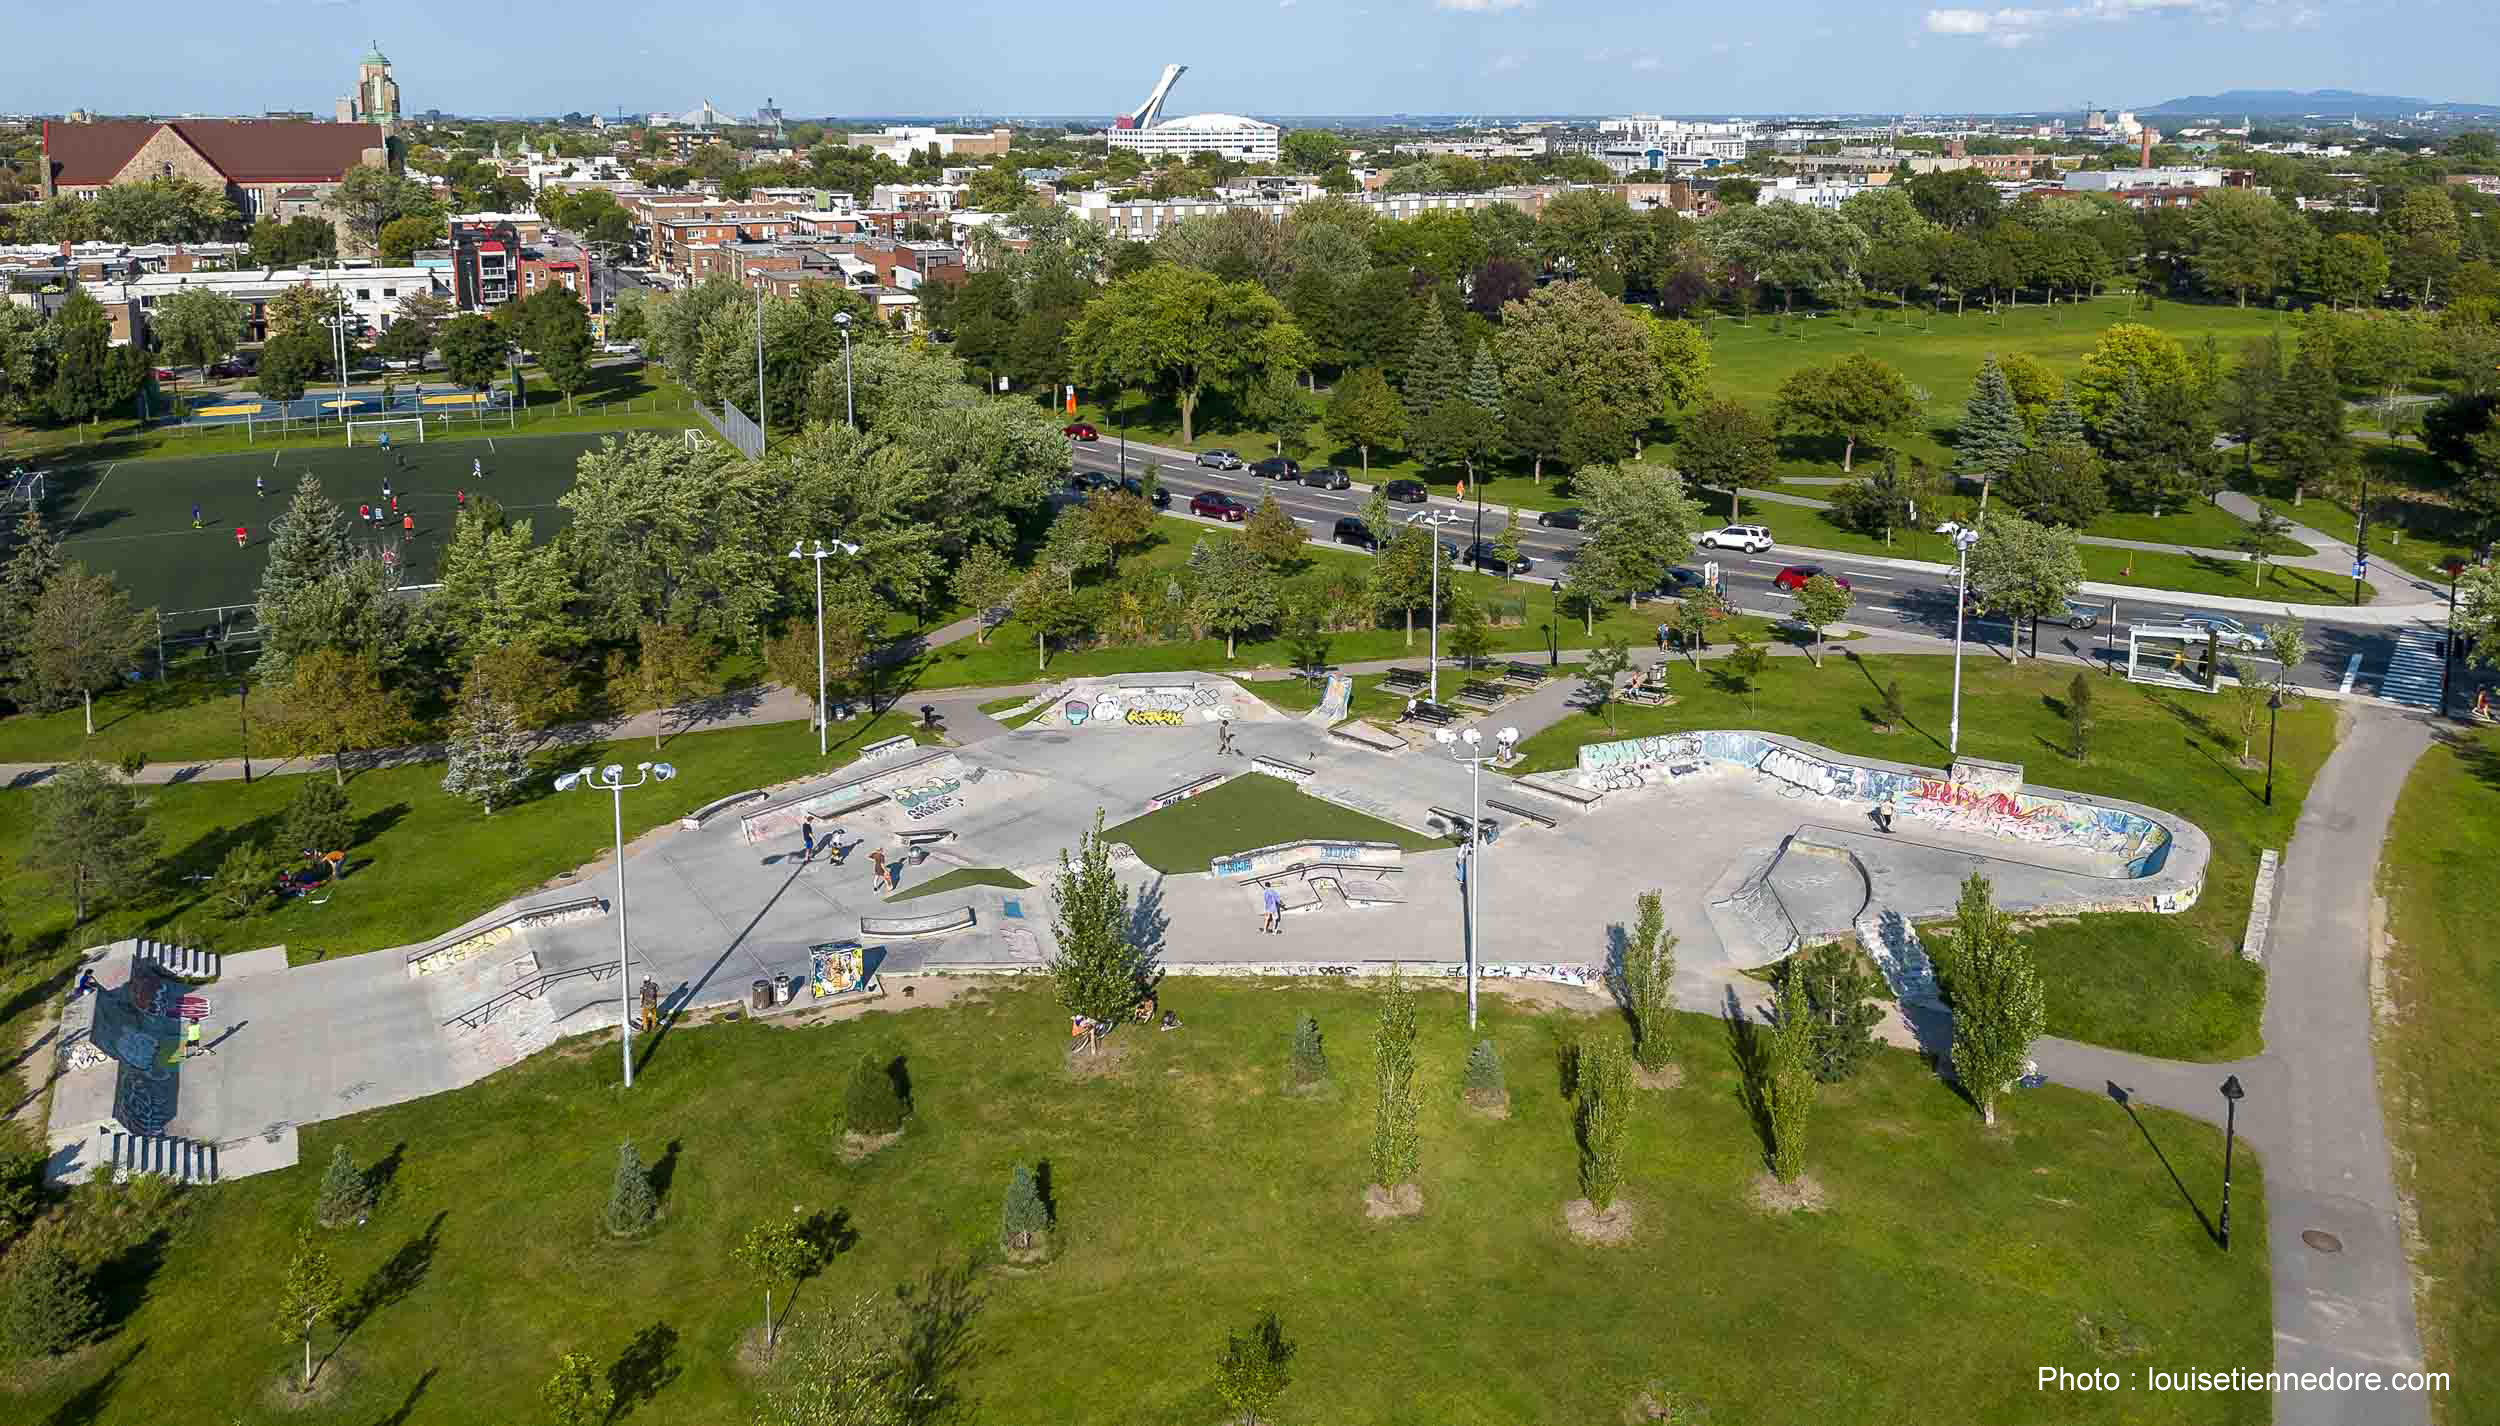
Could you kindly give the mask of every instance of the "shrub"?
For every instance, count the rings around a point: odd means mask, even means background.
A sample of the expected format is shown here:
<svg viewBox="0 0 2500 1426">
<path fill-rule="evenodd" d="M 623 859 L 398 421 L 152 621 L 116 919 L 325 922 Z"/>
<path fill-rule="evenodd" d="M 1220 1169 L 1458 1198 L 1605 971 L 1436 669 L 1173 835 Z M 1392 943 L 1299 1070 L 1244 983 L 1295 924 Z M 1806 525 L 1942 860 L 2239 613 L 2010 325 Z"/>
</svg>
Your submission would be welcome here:
<svg viewBox="0 0 2500 1426">
<path fill-rule="evenodd" d="M 1289 1064 L 1291 1082 L 1296 1086 L 1305 1088 L 1319 1084 L 1327 1078 L 1328 1066 L 1321 1031 L 1314 1017 L 1306 1015 L 1296 1025 L 1292 1036 Z"/>
<path fill-rule="evenodd" d="M 604 1219 L 607 1232 L 620 1236 L 631 1236 L 648 1230 L 656 1220 L 658 1204 L 648 1171 L 633 1144 L 629 1141 L 620 1144 Z"/>
<path fill-rule="evenodd" d="M 76 1345 L 94 1325 L 99 1311 L 88 1272 L 75 1261 L 55 1235 L 45 1234 L 17 1251 L 15 1267 L 0 1284 L 0 1347 L 13 1359 L 28 1359 L 56 1355 Z"/>
<path fill-rule="evenodd" d="M 303 850 L 318 853 L 346 850 L 353 842 L 353 821 L 345 792 L 334 783 L 323 783 L 318 778 L 304 777 L 282 818 L 276 848 L 282 856 L 290 857 Z"/>
<path fill-rule="evenodd" d="M 1416 1013 L 1413 994 L 1395 972 L 1382 995 L 1376 1034 L 1376 1107 L 1372 1165 L 1373 1182 L 1392 1188 L 1414 1181 L 1419 1161 L 1418 1109 L 1413 1083 L 1415 1068 Z"/>
<path fill-rule="evenodd" d="M 1470 1095 L 1486 1101 L 1498 1099 L 1506 1095 L 1506 1086 L 1499 1054 L 1492 1040 L 1487 1038 L 1478 1040 L 1470 1052 L 1464 1069 L 1463 1088 Z"/>
<path fill-rule="evenodd" d="M 1580 1148 L 1580 1179 L 1585 1197 L 1599 1213 L 1610 1209 L 1620 1185 L 1624 1142 L 1630 1123 L 1630 1062 L 1622 1046 L 1610 1036 L 1582 1045 L 1577 1056 L 1577 1101 L 1575 1119 Z"/>
<path fill-rule="evenodd" d="M 358 1168 L 346 1145 L 336 1147 L 319 1187 L 315 1209 L 316 1221 L 323 1227 L 333 1227 L 364 1218 L 373 1206 L 372 1188 L 365 1174 Z"/>
<path fill-rule="evenodd" d="M 844 1120 L 847 1131 L 864 1136 L 876 1136 L 899 1132 L 910 1109 L 897 1082 L 894 1057 L 871 1053 L 863 1055 L 854 1068 L 845 1091 Z"/>
<path fill-rule="evenodd" d="M 1040 1194 L 1036 1175 L 1025 1165 L 1019 1162 L 1013 1168 L 1002 1206 L 1000 1236 L 1001 1246 L 1011 1250 L 1029 1250 L 1049 1226 L 1048 1212 Z"/>
</svg>

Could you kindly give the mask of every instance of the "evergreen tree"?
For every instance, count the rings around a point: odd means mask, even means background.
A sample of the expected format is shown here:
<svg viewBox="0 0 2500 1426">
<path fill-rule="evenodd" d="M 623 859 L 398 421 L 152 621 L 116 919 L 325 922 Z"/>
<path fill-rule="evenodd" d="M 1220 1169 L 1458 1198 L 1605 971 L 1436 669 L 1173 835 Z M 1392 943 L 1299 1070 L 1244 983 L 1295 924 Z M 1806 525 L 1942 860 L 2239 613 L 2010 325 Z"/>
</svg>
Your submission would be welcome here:
<svg viewBox="0 0 2500 1426">
<path fill-rule="evenodd" d="M 1410 422 L 1398 396 L 1378 369 L 1366 367 L 1344 377 L 1334 389 L 1321 417 L 1324 430 L 1335 442 L 1356 447 L 1361 455 L 1365 480 L 1369 480 L 1368 461 L 1373 448 L 1392 449 L 1407 438 Z"/>
<path fill-rule="evenodd" d="M 1001 1246 L 1012 1251 L 1029 1251 L 1049 1226 L 1048 1212 L 1040 1194 L 1035 1173 L 1020 1161 L 1013 1167 L 1002 1206 L 1000 1237 Z"/>
<path fill-rule="evenodd" d="M 2088 754 L 2088 734 L 2093 722 L 2091 709 L 2094 693 L 2092 679 L 2079 672 L 2070 684 L 2067 694 L 2066 707 L 2070 738 L 2070 754 L 2080 763 Z"/>
<path fill-rule="evenodd" d="M 1610 1209 L 1620 1185 L 1624 1146 L 1633 1108 L 1630 1099 L 1630 1062 L 1619 1042 L 1609 1036 L 1583 1041 L 1577 1052 L 1575 1121 L 1580 1153 L 1580 1180 L 1585 1198 L 1600 1214 Z"/>
<path fill-rule="evenodd" d="M 1504 391 L 1499 370 L 1487 344 L 1480 341 L 1476 347 L 1462 394 L 1468 404 L 1488 413 L 1498 422 L 1507 420 Z"/>
<path fill-rule="evenodd" d="M 1277 1313 L 1271 1308 L 1262 1310 L 1247 1333 L 1228 1332 L 1226 1347 L 1216 1364 L 1216 1388 L 1223 1400 L 1241 1415 L 1242 1426 L 1257 1426 L 1262 1414 L 1269 1409 L 1291 1381 L 1290 1363 L 1297 1346 L 1283 1335 Z"/>
<path fill-rule="evenodd" d="M 1132 943 L 1130 893 L 1111 867 L 1108 845 L 1102 837 L 1103 815 L 1098 807 L 1094 825 L 1086 833 L 1073 859 L 1064 848 L 1060 855 L 1060 873 L 1054 885 L 1053 929 L 1056 951 L 1049 964 L 1060 1002 L 1071 1014 L 1089 1017 L 1108 1026 L 1118 1024 L 1153 984 L 1151 954 Z"/>
<path fill-rule="evenodd" d="M 1438 302 L 1427 299 L 1418 302 L 1416 318 L 1411 331 L 1401 391 L 1409 430 L 1421 429 L 1426 418 L 1444 403 L 1461 394 L 1466 380 L 1466 369 L 1445 324 Z"/>
<path fill-rule="evenodd" d="M 1842 1083 L 1853 1077 L 1875 1046 L 1873 1030 L 1884 1014 L 1876 999 L 1880 981 L 1863 969 L 1856 949 L 1847 942 L 1829 942 L 1791 964 L 1802 979 L 1811 1022 L 1812 1061 L 1815 1078 L 1822 1083 Z"/>
<path fill-rule="evenodd" d="M 616 1402 L 616 1390 L 605 1378 L 597 1361 L 586 1353 L 569 1352 L 562 1355 L 557 1366 L 540 1389 L 540 1402 L 559 1426 L 600 1426 L 612 1415 Z"/>
<path fill-rule="evenodd" d="M 1816 1092 L 1816 1069 L 1812 1015 L 1801 974 L 1784 975 L 1779 988 L 1776 1021 L 1768 1032 L 1760 1093 L 1770 1136 L 1770 1162 L 1773 1175 L 1783 1183 L 1792 1182 L 1802 1170 L 1806 1126 Z"/>
<path fill-rule="evenodd" d="M 447 767 L 441 786 L 452 795 L 477 802 L 490 817 L 499 801 L 507 804 L 528 775 L 527 750 L 528 740 L 510 703 L 479 688 L 465 698 L 452 726 L 447 747 Z"/>
<path fill-rule="evenodd" d="M 1954 474 L 1979 480 L 1984 493 L 1990 482 L 2006 473 L 2027 448 L 2026 428 L 2013 391 L 1994 355 L 1988 356 L 1980 367 L 1955 436 Z"/>
<path fill-rule="evenodd" d="M 11 1271 L 0 1282 L 0 1349 L 11 1359 L 24 1360 L 57 1355 L 76 1345 L 94 1326 L 100 1313 L 89 1274 L 66 1249 L 57 1232 L 41 1233 L 16 1251 Z"/>
<path fill-rule="evenodd" d="M 657 1195 L 650 1181 L 650 1174 L 633 1143 L 627 1140 L 619 1145 L 604 1217 L 605 1229 L 614 1236 L 634 1236 L 646 1231 L 653 1225 L 658 1209 Z"/>
<path fill-rule="evenodd" d="M 845 1130 L 866 1138 L 899 1132 L 910 1110 L 893 1073 L 893 1056 L 872 1052 L 861 1055 L 847 1081 L 844 1100 Z"/>
<path fill-rule="evenodd" d="M 2124 465 L 2144 456 L 2154 444 L 2147 390 L 2140 376 L 2131 368 L 2124 372 L 2107 413 L 2091 427 L 2092 444 L 2114 464 Z"/>
<path fill-rule="evenodd" d="M 1327 1078 L 1328 1066 L 1321 1031 L 1314 1016 L 1305 1015 L 1296 1024 L 1292 1033 L 1289 1054 L 1289 1072 L 1292 1084 L 1297 1087 L 1306 1088 L 1318 1085 Z"/>
<path fill-rule="evenodd" d="M 1463 1088 L 1469 1097 L 1479 1103 L 1494 1103 L 1506 1098 L 1506 1082 L 1498 1050 L 1491 1038 L 1479 1039 L 1471 1049 L 1464 1069 Z"/>
<path fill-rule="evenodd" d="M 342 1144 L 336 1147 L 319 1187 L 315 1207 L 315 1219 L 322 1227 L 333 1227 L 363 1219 L 373 1207 L 372 1189 L 366 1175 L 360 1170 L 346 1146 Z"/>
<path fill-rule="evenodd" d="M 355 558 L 342 510 L 324 494 L 318 477 L 307 471 L 285 511 L 274 521 L 256 601 L 257 620 L 267 636 L 255 671 L 265 683 L 285 678 L 299 639 L 279 636 L 282 630 L 291 636 L 304 607 L 314 602 L 313 595 L 349 569 Z"/>
<path fill-rule="evenodd" d="M 23 859 L 26 866 L 49 877 L 51 886 L 66 891 L 74 907 L 73 927 L 83 925 L 90 910 L 109 904 L 124 891 L 144 881 L 154 855 L 155 839 L 148 825 L 148 804 L 129 784 L 91 760 L 64 765 L 33 789 L 29 844 Z"/>
<path fill-rule="evenodd" d="M 1389 1189 L 1412 1182 L 1419 1165 L 1418 1107 L 1414 1085 L 1416 1025 L 1414 995 L 1395 970 L 1381 995 L 1376 1032 L 1376 1107 L 1372 1160 L 1373 1182 Z"/>
<path fill-rule="evenodd" d="M 2037 436 L 2037 445 L 2043 448 L 2064 444 L 2085 444 L 2087 440 L 2086 426 L 2080 407 L 2070 395 L 2062 395 L 2050 404 L 2042 415 Z"/>
<path fill-rule="evenodd" d="M 1665 930 L 1661 893 L 1653 890 L 1638 894 L 1635 923 L 1622 942 L 1615 971 L 1616 991 L 1632 1030 L 1634 1057 L 1643 1068 L 1654 1071 L 1664 1068 L 1671 1058 L 1665 1029 L 1671 1006 L 1670 984 L 1674 973 L 1676 936 Z"/>
<path fill-rule="evenodd" d="M 1993 906 L 1991 882 L 1975 872 L 1964 883 L 1957 909 L 1945 988 L 1954 1013 L 1951 1057 L 1955 1075 L 1982 1113 L 1984 1123 L 1994 1125 L 1997 1101 L 2006 1086 L 2025 1071 L 2030 1044 L 2045 1030 L 2045 1010 L 2041 990 L 2026 947 L 2012 929 L 2010 918 Z"/>
<path fill-rule="evenodd" d="M 59 544 L 37 509 L 29 508 L 19 519 L 16 545 L 0 570 L 0 671 L 0 687 L 25 702 L 25 696 L 14 691 L 30 669 L 27 648 L 32 614 L 40 598 L 64 566 Z"/>
<path fill-rule="evenodd" d="M 296 794 L 282 815 L 275 848 L 283 857 L 302 852 L 318 855 L 345 850 L 352 844 L 354 825 L 347 794 L 335 783 L 321 783 L 316 777 L 299 778 Z"/>
</svg>

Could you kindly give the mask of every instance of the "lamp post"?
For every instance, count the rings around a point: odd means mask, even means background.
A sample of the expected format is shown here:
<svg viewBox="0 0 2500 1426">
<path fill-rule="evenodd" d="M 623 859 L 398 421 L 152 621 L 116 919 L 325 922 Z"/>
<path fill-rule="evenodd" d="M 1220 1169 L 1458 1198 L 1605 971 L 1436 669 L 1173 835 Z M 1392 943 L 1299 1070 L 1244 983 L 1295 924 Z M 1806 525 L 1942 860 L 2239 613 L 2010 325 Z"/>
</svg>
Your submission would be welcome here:
<svg viewBox="0 0 2500 1426">
<path fill-rule="evenodd" d="M 2367 471 L 2365 466 L 2359 476 L 2359 488 L 2356 504 L 2356 531 L 2352 597 L 2351 602 L 2355 607 L 2362 603 L 2362 588 L 2367 559 L 2368 512 Z"/>
<path fill-rule="evenodd" d="M 1427 701 L 1437 704 L 1439 581 L 1438 574 L 1441 544 L 1437 532 L 1441 524 L 1439 512 L 1425 511 L 1408 516 L 1410 526 L 1420 526 L 1426 531 L 1430 544 L 1431 575 L 1430 642 Z"/>
<path fill-rule="evenodd" d="M 1949 755 L 1958 756 L 1958 741 L 1961 699 L 1961 676 L 1965 614 L 1970 597 L 1968 569 L 1969 550 L 1979 539 L 1978 530 L 1948 521 L 1937 527 L 1937 533 L 1948 538 L 1957 550 L 1959 565 L 1959 581 L 1956 593 L 1956 624 L 1952 704 L 1948 744 Z"/>
<path fill-rule="evenodd" d="M 2271 807 L 2273 799 L 2277 734 L 2279 712 L 2284 702 L 2283 686 L 2278 681 L 2268 694 L 2269 727 L 2268 762 L 2267 780 L 2264 793 L 2264 805 Z"/>
<path fill-rule="evenodd" d="M 856 429 L 853 392 L 850 330 L 853 316 L 847 311 L 836 312 L 834 319 L 842 338 L 844 358 L 846 426 Z"/>
<path fill-rule="evenodd" d="M 249 745 L 248 704 L 248 679 L 237 684 L 236 690 L 239 700 L 239 709 L 243 754 L 243 780 L 247 785 L 251 783 L 253 775 Z"/>
<path fill-rule="evenodd" d="M 2219 1088 L 2226 1101 L 2226 1149 L 2219 1220 L 2220 1247 L 2227 1253 L 2230 1243 L 2230 1192 L 2237 1103 L 2244 1097 L 2244 1091 L 2236 1075 L 2230 1075 Z"/>
<path fill-rule="evenodd" d="M 1470 819 L 1460 864 L 1464 884 L 1465 948 L 1469 1030 L 1477 1028 L 1478 937 L 1481 869 L 1475 864 L 1475 851 L 1484 841 L 1482 825 L 1481 767 L 1487 762 L 1499 762 L 1510 758 L 1520 736 L 1516 727 L 1505 727 L 1495 735 L 1495 752 L 1481 753 L 1482 734 L 1473 726 L 1460 733 L 1444 728 L 1435 733 L 1437 741 L 1450 749 L 1454 761 L 1470 766 L 1473 786 Z"/>
<path fill-rule="evenodd" d="M 674 778 L 676 770 L 668 763 L 641 762 L 635 780 L 624 782 L 622 764 L 612 764 L 596 769 L 588 767 L 560 775 L 555 781 L 557 791 L 568 791 L 579 785 L 610 790 L 612 797 L 617 886 L 616 899 L 619 951 L 619 993 L 621 1049 L 624 1087 L 630 1089 L 634 1080 L 631 1047 L 632 1016 L 626 893 L 621 814 L 622 792 L 656 779 L 663 782 Z"/>
<path fill-rule="evenodd" d="M 2460 557 L 2451 556 L 2442 561 L 2442 567 L 2450 579 L 2445 640 L 2443 644 L 2443 661 L 2440 712 L 2445 717 L 2450 706 L 2453 675 L 2456 659 L 2454 624 L 2459 580 L 2467 562 Z"/>
<path fill-rule="evenodd" d="M 817 659 L 819 667 L 819 695 L 816 706 L 816 719 L 820 735 L 820 758 L 826 757 L 828 751 L 827 682 L 823 620 L 824 615 L 822 569 L 823 560 L 836 553 L 858 556 L 861 546 L 836 539 L 829 550 L 823 540 L 817 540 L 812 551 L 805 550 L 803 541 L 795 543 L 788 556 L 793 560 L 811 559 L 815 562 Z"/>
</svg>

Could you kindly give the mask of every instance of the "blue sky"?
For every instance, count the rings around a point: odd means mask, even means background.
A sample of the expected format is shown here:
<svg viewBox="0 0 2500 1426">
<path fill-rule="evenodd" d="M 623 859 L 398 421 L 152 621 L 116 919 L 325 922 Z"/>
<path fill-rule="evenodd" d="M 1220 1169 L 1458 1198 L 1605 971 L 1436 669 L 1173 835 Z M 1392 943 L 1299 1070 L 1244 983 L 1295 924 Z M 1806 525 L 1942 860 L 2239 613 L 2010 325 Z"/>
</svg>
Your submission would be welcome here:
<svg viewBox="0 0 2500 1426">
<path fill-rule="evenodd" d="M 2500 7 L 2477 0 L 2036 0 L 1991 5 L 1979 0 L 1757 0 L 1743 5 L 1656 4 L 1643 0 L 1128 0 L 975 0 L 928 6 L 700 4 L 624 0 L 588 9 L 371 5 L 354 0 L 235 0 L 224 6 L 133 0 L 121 7 L 59 7 L 0 56 L 0 109 L 247 112 L 305 107 L 327 115 L 372 37 L 394 60 L 408 107 L 470 112 L 684 109 L 707 97 L 727 112 L 748 113 L 772 95 L 789 114 L 1111 113 L 1137 104 L 1166 60 L 1190 64 L 1167 112 L 1746 112 L 2116 107 L 2232 88 L 2333 88 L 2500 103 Z M 498 26 L 515 26 L 506 46 L 485 39 Z"/>
</svg>

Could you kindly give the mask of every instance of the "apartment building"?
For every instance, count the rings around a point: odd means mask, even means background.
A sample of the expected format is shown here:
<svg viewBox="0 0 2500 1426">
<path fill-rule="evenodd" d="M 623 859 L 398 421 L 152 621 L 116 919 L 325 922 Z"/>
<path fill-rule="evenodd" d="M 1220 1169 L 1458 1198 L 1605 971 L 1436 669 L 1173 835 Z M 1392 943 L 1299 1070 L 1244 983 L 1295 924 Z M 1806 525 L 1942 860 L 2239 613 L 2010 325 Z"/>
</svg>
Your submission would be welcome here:
<svg viewBox="0 0 2500 1426">
<path fill-rule="evenodd" d="M 261 341 L 267 337 L 266 308 L 290 288 L 309 285 L 336 295 L 348 316 L 352 332 L 361 337 L 380 332 L 395 320 L 401 300 L 417 292 L 446 295 L 433 272 L 416 267 L 346 269 L 258 269 L 241 272 L 150 273 L 128 278 L 82 281 L 80 285 L 106 309 L 115 344 L 149 340 L 148 318 L 158 304 L 186 288 L 212 291 L 231 298 L 244 309 L 246 341 Z"/>
</svg>

